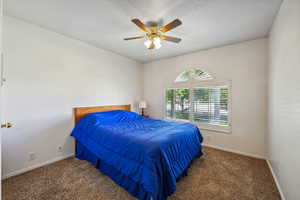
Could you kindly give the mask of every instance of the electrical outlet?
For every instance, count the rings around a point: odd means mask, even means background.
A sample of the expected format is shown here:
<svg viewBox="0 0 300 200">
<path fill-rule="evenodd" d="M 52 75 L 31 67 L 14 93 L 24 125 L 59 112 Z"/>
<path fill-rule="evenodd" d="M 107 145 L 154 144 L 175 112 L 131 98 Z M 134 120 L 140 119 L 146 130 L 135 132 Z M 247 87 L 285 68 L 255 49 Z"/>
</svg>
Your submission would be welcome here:
<svg viewBox="0 0 300 200">
<path fill-rule="evenodd" d="M 63 150 L 62 146 L 58 146 L 57 150 L 58 152 L 62 152 L 62 148 Z"/>
<path fill-rule="evenodd" d="M 36 154 L 34 152 L 30 152 L 29 155 L 29 161 L 32 161 L 36 159 Z"/>
</svg>

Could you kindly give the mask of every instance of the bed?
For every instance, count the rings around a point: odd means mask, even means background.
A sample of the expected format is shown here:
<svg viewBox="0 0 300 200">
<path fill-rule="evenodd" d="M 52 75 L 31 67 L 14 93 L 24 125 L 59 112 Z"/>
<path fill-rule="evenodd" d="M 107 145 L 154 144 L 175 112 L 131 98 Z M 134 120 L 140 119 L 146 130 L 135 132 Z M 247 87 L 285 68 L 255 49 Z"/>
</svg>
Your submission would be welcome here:
<svg viewBox="0 0 300 200">
<path fill-rule="evenodd" d="M 75 126 L 71 134 L 75 139 L 76 143 L 76 157 L 80 159 L 89 161 L 95 167 L 108 176 L 116 183 L 125 189 L 134 196 L 142 200 L 164 200 L 176 190 L 176 181 L 186 174 L 187 170 L 194 159 L 202 155 L 202 136 L 198 128 L 190 123 L 166 121 L 162 120 L 147 118 L 130 111 L 130 105 L 119 105 L 115 106 L 107 106 L 95 107 L 75 108 Z"/>
</svg>

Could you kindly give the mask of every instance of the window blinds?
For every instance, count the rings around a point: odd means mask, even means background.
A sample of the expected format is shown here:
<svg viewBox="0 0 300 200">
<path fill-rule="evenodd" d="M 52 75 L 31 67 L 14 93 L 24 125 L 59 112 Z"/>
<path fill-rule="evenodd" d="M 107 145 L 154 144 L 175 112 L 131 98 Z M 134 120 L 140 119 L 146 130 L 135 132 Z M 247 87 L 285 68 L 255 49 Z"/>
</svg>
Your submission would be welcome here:
<svg viewBox="0 0 300 200">
<path fill-rule="evenodd" d="M 192 88 L 192 110 L 191 108 L 192 117 L 191 121 L 210 124 L 215 125 L 228 125 L 228 87 L 204 87 L 202 88 Z"/>
<path fill-rule="evenodd" d="M 188 120 L 194 122 L 209 124 L 214 125 L 229 126 L 228 113 L 228 100 L 229 102 L 228 87 L 226 86 L 215 86 L 211 87 L 198 87 L 188 88 L 166 89 L 166 114 L 167 118 L 177 119 L 184 120 Z"/>
</svg>

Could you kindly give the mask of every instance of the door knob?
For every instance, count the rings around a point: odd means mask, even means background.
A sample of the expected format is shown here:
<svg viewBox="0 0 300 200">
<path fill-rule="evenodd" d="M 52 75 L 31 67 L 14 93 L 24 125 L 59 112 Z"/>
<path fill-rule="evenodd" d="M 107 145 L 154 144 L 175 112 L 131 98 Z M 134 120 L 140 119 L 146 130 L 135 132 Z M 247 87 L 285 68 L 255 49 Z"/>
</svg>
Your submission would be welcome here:
<svg viewBox="0 0 300 200">
<path fill-rule="evenodd" d="M 1 128 L 8 128 L 12 127 L 12 124 L 8 122 L 9 123 L 1 124 Z"/>
</svg>

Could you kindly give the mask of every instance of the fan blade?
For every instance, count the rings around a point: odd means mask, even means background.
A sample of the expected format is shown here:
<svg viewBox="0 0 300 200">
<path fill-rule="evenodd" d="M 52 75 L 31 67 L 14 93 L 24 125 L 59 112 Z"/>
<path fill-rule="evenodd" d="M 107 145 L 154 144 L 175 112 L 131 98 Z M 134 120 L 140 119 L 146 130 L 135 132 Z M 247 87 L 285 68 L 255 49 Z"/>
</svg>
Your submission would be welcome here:
<svg viewBox="0 0 300 200">
<path fill-rule="evenodd" d="M 141 39 L 145 37 L 146 36 L 138 36 L 136 37 L 124 38 L 124 40 L 128 40 Z"/>
<path fill-rule="evenodd" d="M 176 19 L 170 23 L 166 25 L 160 29 L 162 33 L 163 32 L 164 33 L 169 31 L 173 29 L 182 24 L 182 22 L 178 19 Z"/>
<path fill-rule="evenodd" d="M 140 28 L 146 32 L 148 32 L 148 31 L 147 27 L 138 19 L 137 18 L 130 20 Z"/>
<path fill-rule="evenodd" d="M 172 37 L 164 35 L 162 35 L 161 38 L 163 40 L 169 41 L 177 43 L 178 43 L 182 40 L 180 38 Z"/>
</svg>

